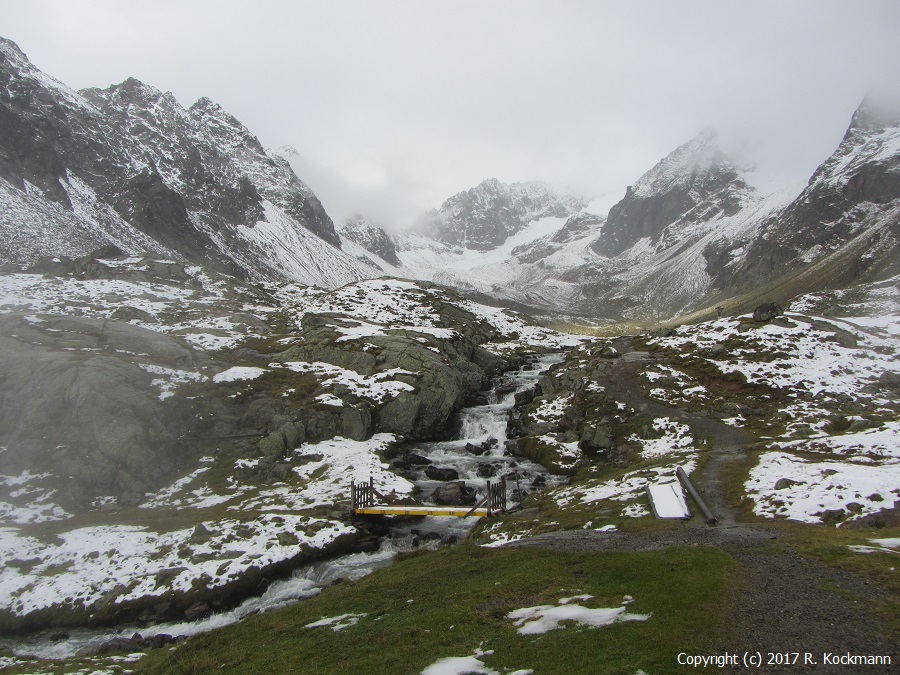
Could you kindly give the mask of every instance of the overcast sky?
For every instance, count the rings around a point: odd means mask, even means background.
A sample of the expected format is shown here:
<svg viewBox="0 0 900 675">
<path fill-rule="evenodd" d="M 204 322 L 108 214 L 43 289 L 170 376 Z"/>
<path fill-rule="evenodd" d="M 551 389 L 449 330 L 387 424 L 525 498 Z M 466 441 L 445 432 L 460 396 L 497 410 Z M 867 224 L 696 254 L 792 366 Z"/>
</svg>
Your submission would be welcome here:
<svg viewBox="0 0 900 675">
<path fill-rule="evenodd" d="M 834 150 L 863 94 L 876 87 L 900 87 L 900 2 L 893 0 L 732 1 L 439 1 L 200 1 L 0 0 L 0 34 L 15 41 L 38 67 L 76 89 L 118 83 L 131 76 L 171 93 L 185 106 L 206 95 L 235 115 L 268 147 L 290 145 L 297 149 L 296 172 L 316 191 L 336 221 L 358 210 L 388 225 L 403 225 L 420 211 L 491 176 L 507 182 L 544 179 L 610 205 L 624 195 L 625 188 L 669 152 L 710 125 L 719 130 L 724 145 L 758 166 L 761 184 L 803 181 Z"/>
</svg>

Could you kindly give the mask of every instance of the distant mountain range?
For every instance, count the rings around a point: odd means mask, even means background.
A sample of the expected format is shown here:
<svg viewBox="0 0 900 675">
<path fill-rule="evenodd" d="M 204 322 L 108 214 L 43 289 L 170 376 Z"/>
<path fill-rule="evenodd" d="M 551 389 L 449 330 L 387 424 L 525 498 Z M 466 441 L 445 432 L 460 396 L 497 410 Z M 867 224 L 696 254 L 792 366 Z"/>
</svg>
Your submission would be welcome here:
<svg viewBox="0 0 900 675">
<path fill-rule="evenodd" d="M 80 256 L 109 243 L 129 253 L 148 252 L 210 267 L 252 282 L 287 280 L 328 287 L 384 275 L 430 280 L 545 314 L 604 320 L 679 315 L 758 288 L 783 295 L 900 275 L 900 113 L 866 100 L 857 110 L 839 147 L 815 172 L 806 186 L 789 187 L 770 195 L 759 194 L 719 146 L 714 130 L 706 130 L 668 155 L 630 187 L 607 215 L 587 212 L 584 200 L 537 183 L 505 184 L 493 178 L 453 196 L 402 233 L 390 233 L 360 215 L 336 227 L 312 191 L 295 174 L 285 156 L 264 149 L 249 129 L 206 97 L 186 110 L 172 96 L 132 79 L 106 89 L 74 91 L 35 68 L 13 42 L 0 37 L 0 264 L 29 266 L 43 257 Z"/>
<path fill-rule="evenodd" d="M 504 207 L 504 214 L 522 213 L 507 237 L 495 238 L 494 206 L 483 195 L 503 195 L 492 201 L 514 205 L 521 188 L 491 181 L 449 199 L 438 214 L 450 212 L 454 217 L 432 218 L 445 229 L 418 228 L 393 238 L 400 264 L 380 265 L 392 274 L 422 278 L 514 302 L 540 313 L 604 320 L 677 316 L 748 293 L 784 301 L 799 293 L 894 277 L 900 273 L 900 110 L 883 110 L 868 99 L 857 110 L 839 147 L 814 173 L 806 186 L 789 186 L 765 196 L 755 191 L 740 169 L 720 148 L 715 132 L 708 129 L 676 149 L 643 175 L 606 215 L 590 213 L 548 191 L 541 210 L 532 197 L 524 207 Z M 466 237 L 454 239 L 445 228 L 453 227 Z M 478 247 L 466 246 L 463 242 L 478 241 Z"/>
</svg>

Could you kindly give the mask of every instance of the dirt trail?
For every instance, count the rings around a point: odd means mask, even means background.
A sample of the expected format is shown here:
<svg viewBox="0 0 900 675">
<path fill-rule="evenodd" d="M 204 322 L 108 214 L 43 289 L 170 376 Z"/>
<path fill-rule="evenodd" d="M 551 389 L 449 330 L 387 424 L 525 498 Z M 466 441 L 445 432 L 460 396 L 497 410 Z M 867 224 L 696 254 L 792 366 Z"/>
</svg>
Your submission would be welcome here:
<svg viewBox="0 0 900 675">
<path fill-rule="evenodd" d="M 744 460 L 751 440 L 742 429 L 729 425 L 703 412 L 694 412 L 671 406 L 647 397 L 645 392 L 647 381 L 641 374 L 649 363 L 656 361 L 650 353 L 633 350 L 630 338 L 621 338 L 613 343 L 622 356 L 608 362 L 607 379 L 603 384 L 611 396 L 645 415 L 653 417 L 667 417 L 688 426 L 695 438 L 706 439 L 709 444 L 704 465 L 690 477 L 721 526 L 735 525 L 737 515 L 729 504 L 722 472 L 729 463 Z M 706 526 L 705 519 L 695 510 L 695 515 L 689 523 L 693 526 Z"/>
<path fill-rule="evenodd" d="M 761 652 L 765 663 L 755 672 L 828 674 L 893 673 L 900 662 L 900 642 L 885 620 L 871 610 L 875 604 L 887 598 L 887 592 L 849 572 L 830 567 L 784 550 L 777 542 L 777 527 L 763 523 L 739 523 L 737 511 L 729 504 L 724 475 L 730 463 L 745 460 L 752 441 L 744 431 L 701 412 L 686 411 L 646 397 L 647 381 L 641 374 L 653 357 L 650 353 L 633 351 L 630 338 L 622 338 L 613 343 L 622 356 L 608 361 L 605 388 L 610 395 L 649 417 L 667 417 L 690 427 L 693 436 L 708 440 L 707 461 L 690 477 L 719 523 L 710 527 L 699 513 L 682 525 L 649 533 L 598 532 L 590 530 L 551 532 L 508 544 L 512 547 L 539 547 L 571 552 L 662 550 L 673 546 L 708 545 L 723 549 L 738 561 L 737 580 L 727 607 L 726 633 L 720 644 L 712 645 L 713 650 L 733 652 Z M 895 666 L 826 665 L 823 654 L 847 654 L 890 655 Z M 799 662 L 786 666 L 765 664 L 769 652 L 800 652 Z M 745 667 L 712 669 L 716 672 L 748 673 Z M 816 665 L 802 663 L 808 651 Z"/>
</svg>

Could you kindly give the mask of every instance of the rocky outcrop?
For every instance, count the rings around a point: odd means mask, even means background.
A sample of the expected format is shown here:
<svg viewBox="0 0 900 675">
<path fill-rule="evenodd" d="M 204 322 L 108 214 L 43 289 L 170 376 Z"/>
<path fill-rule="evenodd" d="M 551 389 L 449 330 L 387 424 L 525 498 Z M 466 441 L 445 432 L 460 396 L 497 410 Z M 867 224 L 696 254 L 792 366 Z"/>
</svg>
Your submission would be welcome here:
<svg viewBox="0 0 900 675">
<path fill-rule="evenodd" d="M 161 367 L 176 370 L 195 370 L 204 358 L 170 337 L 125 323 L 87 318 L 44 315 L 7 314 L 0 317 L 0 404 L 4 411 L 0 424 L 0 438 L 6 449 L 0 456 L 0 473 L 16 476 L 26 471 L 50 472 L 59 479 L 57 500 L 65 508 L 76 510 L 87 507 L 98 495 L 119 495 L 120 504 L 135 504 L 144 498 L 144 493 L 175 476 L 187 458 L 177 440 L 188 428 L 192 410 L 172 401 L 161 400 L 151 382 L 153 377 L 146 367 Z"/>
<path fill-rule="evenodd" d="M 303 319 L 301 344 L 276 356 L 274 360 L 282 362 L 303 361 L 328 363 L 368 376 L 399 369 L 396 380 L 410 384 L 410 389 L 383 403 L 373 407 L 371 403 L 362 403 L 360 410 L 366 410 L 368 416 L 359 422 L 361 429 L 399 434 L 407 438 L 432 438 L 469 396 L 484 387 L 491 377 L 507 367 L 507 362 L 478 346 L 478 331 L 469 336 L 464 334 L 452 339 L 427 339 L 412 330 L 392 330 L 390 335 L 375 335 L 366 338 L 364 343 L 348 340 L 340 341 L 337 328 L 354 326 L 354 322 L 340 316 L 307 314 Z M 348 396 L 343 399 L 347 405 L 360 404 L 357 398 Z M 468 319 L 474 328 L 479 322 L 469 314 Z M 453 324 L 463 329 L 463 323 Z"/>
</svg>

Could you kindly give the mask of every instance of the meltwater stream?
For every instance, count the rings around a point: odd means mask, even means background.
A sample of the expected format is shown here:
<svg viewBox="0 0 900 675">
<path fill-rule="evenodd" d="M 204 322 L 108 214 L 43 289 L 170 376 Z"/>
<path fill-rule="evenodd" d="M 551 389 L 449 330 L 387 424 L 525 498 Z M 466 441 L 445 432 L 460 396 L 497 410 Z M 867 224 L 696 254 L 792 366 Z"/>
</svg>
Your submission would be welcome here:
<svg viewBox="0 0 900 675">
<path fill-rule="evenodd" d="M 273 582 L 261 596 L 249 598 L 235 608 L 196 621 L 162 623 L 149 626 L 127 625 L 106 629 L 69 629 L 67 639 L 51 641 L 47 632 L 14 640 L 0 639 L 0 645 L 11 648 L 16 655 L 53 659 L 71 658 L 85 648 L 95 647 L 116 638 L 129 638 L 139 632 L 145 639 L 156 635 L 191 636 L 235 623 L 248 616 L 284 607 L 313 596 L 339 579 L 355 580 L 391 563 L 399 552 L 412 550 L 419 545 L 436 547 L 441 542 L 465 537 L 476 522 L 475 518 L 426 517 L 397 524 L 375 552 L 351 554 L 299 567 L 291 577 Z M 547 368 L 563 359 L 562 352 L 537 357 L 518 370 L 506 373 L 496 378 L 484 404 L 465 408 L 458 413 L 456 438 L 450 441 L 411 443 L 404 448 L 407 453 L 424 457 L 435 467 L 455 470 L 462 481 L 476 490 L 476 500 L 484 496 L 486 479 L 516 473 L 521 490 L 527 490 L 539 475 L 548 486 L 561 481 L 541 466 L 526 459 L 505 454 L 508 417 L 515 404 L 515 395 L 532 387 Z M 426 500 L 443 483 L 426 477 L 424 465 L 419 464 L 409 472 Z M 518 504 L 517 480 L 507 480 L 508 504 Z"/>
</svg>

